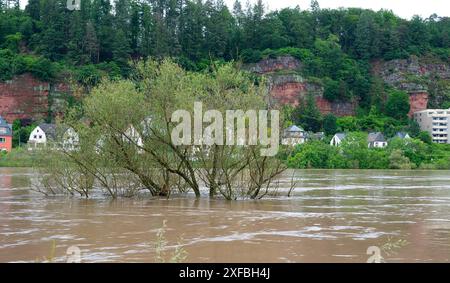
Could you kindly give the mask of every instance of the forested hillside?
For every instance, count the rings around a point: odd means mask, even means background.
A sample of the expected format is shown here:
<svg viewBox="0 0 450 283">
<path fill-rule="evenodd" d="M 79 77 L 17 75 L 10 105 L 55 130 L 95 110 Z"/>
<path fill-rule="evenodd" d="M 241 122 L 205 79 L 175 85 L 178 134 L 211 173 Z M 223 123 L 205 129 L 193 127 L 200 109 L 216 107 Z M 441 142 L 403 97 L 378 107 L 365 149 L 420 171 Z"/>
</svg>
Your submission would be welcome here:
<svg viewBox="0 0 450 283">
<path fill-rule="evenodd" d="M 373 62 L 408 58 L 413 55 L 446 64 L 450 61 L 450 19 L 432 15 L 426 20 L 416 16 L 409 21 L 398 17 L 390 11 L 373 11 L 354 8 L 334 10 L 320 8 L 318 1 L 312 1 L 310 7 L 287 8 L 277 11 L 267 11 L 261 0 L 252 6 L 236 1 L 231 10 L 222 1 L 184 0 L 81 0 L 81 9 L 77 11 L 67 10 L 66 0 L 29 0 L 25 10 L 18 9 L 18 0 L 0 0 L 0 80 L 9 80 L 15 75 L 28 72 L 45 82 L 68 76 L 85 85 L 92 85 L 98 82 L 102 76 L 116 77 L 129 75 L 128 61 L 151 57 L 155 58 L 172 57 L 186 69 L 196 71 L 208 69 L 211 62 L 238 61 L 253 63 L 265 58 L 272 58 L 283 55 L 290 55 L 302 61 L 302 75 L 323 84 L 325 98 L 331 101 L 357 98 L 360 106 L 367 114 L 373 104 L 381 109 L 379 93 L 384 91 L 385 86 L 374 77 L 372 71 Z M 445 98 L 438 100 L 436 107 L 447 106 L 449 101 Z"/>
</svg>

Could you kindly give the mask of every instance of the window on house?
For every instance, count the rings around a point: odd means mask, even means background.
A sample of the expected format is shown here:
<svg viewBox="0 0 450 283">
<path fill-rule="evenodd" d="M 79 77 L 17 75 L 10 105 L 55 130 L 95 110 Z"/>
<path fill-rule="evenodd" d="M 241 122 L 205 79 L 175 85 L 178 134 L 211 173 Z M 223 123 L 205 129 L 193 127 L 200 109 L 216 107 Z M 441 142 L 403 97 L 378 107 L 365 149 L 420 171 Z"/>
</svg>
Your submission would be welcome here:
<svg viewBox="0 0 450 283">
<path fill-rule="evenodd" d="M 37 135 L 34 135 L 33 138 L 36 139 L 37 139 Z"/>
<path fill-rule="evenodd" d="M 42 139 L 42 135 L 39 135 L 39 139 Z"/>
<path fill-rule="evenodd" d="M 0 137 L 0 143 L 5 143 L 6 141 L 6 139 L 2 137 Z"/>
</svg>

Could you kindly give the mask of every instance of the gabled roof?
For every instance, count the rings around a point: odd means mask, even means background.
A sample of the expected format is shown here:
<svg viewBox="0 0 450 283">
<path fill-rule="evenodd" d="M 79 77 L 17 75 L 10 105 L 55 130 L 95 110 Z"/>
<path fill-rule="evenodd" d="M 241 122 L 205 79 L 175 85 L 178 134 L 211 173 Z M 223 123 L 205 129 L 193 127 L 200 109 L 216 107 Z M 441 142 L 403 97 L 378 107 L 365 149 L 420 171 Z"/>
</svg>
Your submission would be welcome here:
<svg viewBox="0 0 450 283">
<path fill-rule="evenodd" d="M 45 123 L 41 123 L 40 125 L 39 123 L 39 127 L 43 130 L 47 137 L 48 138 L 52 139 L 56 139 L 56 125 L 54 124 Z"/>
<path fill-rule="evenodd" d="M 7 123 L 6 119 L 5 121 L 0 115 L 0 136 L 12 136 L 12 125 Z"/>
<path fill-rule="evenodd" d="M 369 143 L 374 142 L 386 142 L 386 141 L 383 134 L 380 132 L 371 132 L 373 133 L 369 133 L 368 137 L 368 141 Z"/>
<path fill-rule="evenodd" d="M 409 138 L 409 134 L 405 132 L 397 132 L 395 136 L 396 137 L 400 137 L 398 138 L 404 139 L 408 136 Z"/>
<path fill-rule="evenodd" d="M 283 138 L 305 138 L 307 135 L 307 133 L 300 127 L 293 125 L 288 128 L 284 130 L 283 134 Z"/>
<path fill-rule="evenodd" d="M 347 134 L 345 133 L 336 133 L 335 136 L 341 140 L 345 139 L 345 138 Z"/>
<path fill-rule="evenodd" d="M 304 132 L 304 130 L 302 128 L 295 125 L 293 125 L 284 130 L 287 132 Z"/>
</svg>

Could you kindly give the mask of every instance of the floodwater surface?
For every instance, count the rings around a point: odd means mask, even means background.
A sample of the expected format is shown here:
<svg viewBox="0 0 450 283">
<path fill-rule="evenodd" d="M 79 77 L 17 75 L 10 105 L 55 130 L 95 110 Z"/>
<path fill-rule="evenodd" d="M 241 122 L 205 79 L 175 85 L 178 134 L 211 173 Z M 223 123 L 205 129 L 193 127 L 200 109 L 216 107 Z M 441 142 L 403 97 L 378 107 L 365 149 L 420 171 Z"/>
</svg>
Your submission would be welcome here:
<svg viewBox="0 0 450 283">
<path fill-rule="evenodd" d="M 48 260 L 63 262 L 68 260 L 67 249 L 74 246 L 79 249 L 81 262 L 155 262 L 157 258 L 155 248 L 158 231 L 166 221 L 164 258 L 168 261 L 177 246 L 186 252 L 188 262 L 366 262 L 370 256 L 366 251 L 373 245 L 385 262 L 450 262 L 450 171 L 326 170 L 307 170 L 289 171 L 282 177 L 277 195 L 258 200 L 247 200 L 230 202 L 223 200 L 210 200 L 206 197 L 198 200 L 190 196 L 177 196 L 170 199 L 130 198 L 114 200 L 102 197 L 87 200 L 71 197 L 46 197 L 30 189 L 30 180 L 34 174 L 28 169 L 0 168 L 0 262 L 39 262 Z M 287 191 L 294 173 L 297 181 L 291 197 L 287 197 Z"/>
</svg>

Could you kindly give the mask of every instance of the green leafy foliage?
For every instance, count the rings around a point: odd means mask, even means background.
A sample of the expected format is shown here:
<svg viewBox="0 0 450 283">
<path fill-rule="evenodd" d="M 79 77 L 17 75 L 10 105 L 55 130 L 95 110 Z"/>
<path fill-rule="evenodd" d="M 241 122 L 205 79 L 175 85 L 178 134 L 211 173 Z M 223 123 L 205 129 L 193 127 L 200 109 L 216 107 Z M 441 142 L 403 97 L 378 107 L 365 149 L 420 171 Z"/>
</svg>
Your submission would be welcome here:
<svg viewBox="0 0 450 283">
<path fill-rule="evenodd" d="M 339 147 L 332 146 L 324 141 L 309 141 L 296 147 L 294 151 L 287 157 L 287 164 L 292 168 L 310 168 L 333 169 L 337 168 L 344 169 L 413 169 L 417 168 L 436 169 L 450 169 L 450 145 L 446 144 L 429 144 L 425 143 L 419 139 L 401 139 L 397 137 L 389 140 L 387 148 L 369 148 L 367 142 L 367 134 L 360 132 L 350 132 L 346 137 Z"/>
<path fill-rule="evenodd" d="M 394 90 L 393 90 L 389 92 L 388 97 L 386 104 L 386 114 L 394 119 L 405 120 L 407 119 L 407 115 L 410 109 L 409 101 L 409 97 L 407 93 L 402 91 Z"/>
</svg>

